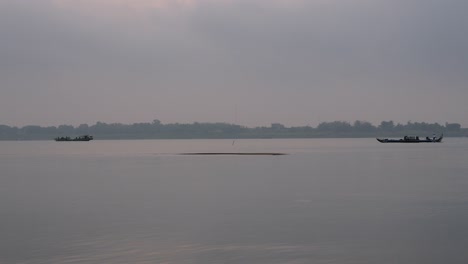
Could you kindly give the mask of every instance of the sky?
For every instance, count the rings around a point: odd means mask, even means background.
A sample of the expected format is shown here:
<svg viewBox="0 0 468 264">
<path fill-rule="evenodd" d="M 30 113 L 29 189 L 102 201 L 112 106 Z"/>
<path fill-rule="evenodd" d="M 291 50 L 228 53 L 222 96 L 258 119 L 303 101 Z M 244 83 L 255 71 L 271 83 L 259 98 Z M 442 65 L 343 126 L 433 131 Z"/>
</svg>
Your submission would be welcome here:
<svg viewBox="0 0 468 264">
<path fill-rule="evenodd" d="M 235 123 L 247 126 L 260 126 L 278 122 L 288 126 L 309 125 L 315 126 L 326 121 L 368 121 L 377 125 L 384 120 L 399 122 L 457 122 L 468 128 L 468 15 L 468 1 L 463 0 L 71 0 L 0 0 L 0 124 L 19 126 L 30 125 L 93 124 L 99 121 L 109 123 L 152 122 L 155 118 L 164 123 L 219 122 Z"/>
</svg>

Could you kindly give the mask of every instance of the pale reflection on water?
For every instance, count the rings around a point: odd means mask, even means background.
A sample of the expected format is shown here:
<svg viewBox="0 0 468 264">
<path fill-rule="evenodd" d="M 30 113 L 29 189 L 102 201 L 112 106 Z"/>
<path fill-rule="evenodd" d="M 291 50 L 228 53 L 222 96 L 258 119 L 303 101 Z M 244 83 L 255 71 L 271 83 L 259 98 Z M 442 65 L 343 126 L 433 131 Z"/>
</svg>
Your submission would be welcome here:
<svg viewBox="0 0 468 264">
<path fill-rule="evenodd" d="M 70 142 L 37 141 L 27 142 L 0 142 L 0 263 L 466 263 L 468 259 L 468 191 L 468 139 L 448 138 L 441 144 L 380 144 L 375 139 L 237 140 L 233 146 L 231 140 L 153 140 Z M 185 152 L 286 152 L 288 156 L 178 156 Z"/>
</svg>

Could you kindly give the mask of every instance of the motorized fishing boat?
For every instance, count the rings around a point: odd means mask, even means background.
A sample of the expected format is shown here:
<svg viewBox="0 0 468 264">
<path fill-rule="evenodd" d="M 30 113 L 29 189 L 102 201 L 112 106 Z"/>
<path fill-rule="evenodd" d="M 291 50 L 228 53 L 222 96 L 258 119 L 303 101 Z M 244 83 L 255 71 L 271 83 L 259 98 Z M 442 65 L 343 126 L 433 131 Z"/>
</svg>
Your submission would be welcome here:
<svg viewBox="0 0 468 264">
<path fill-rule="evenodd" d="M 85 135 L 81 136 L 79 136 L 74 138 L 68 137 L 57 137 L 53 140 L 58 141 L 88 141 L 93 140 L 93 136 Z"/>
<path fill-rule="evenodd" d="M 424 139 L 420 139 L 419 136 L 404 136 L 404 138 L 402 139 L 387 139 L 389 138 L 382 139 L 376 138 L 379 142 L 384 143 L 438 143 L 442 142 L 443 136 L 443 134 L 439 136 L 441 137 L 437 137 L 433 136 L 432 138 L 427 137 Z"/>
</svg>

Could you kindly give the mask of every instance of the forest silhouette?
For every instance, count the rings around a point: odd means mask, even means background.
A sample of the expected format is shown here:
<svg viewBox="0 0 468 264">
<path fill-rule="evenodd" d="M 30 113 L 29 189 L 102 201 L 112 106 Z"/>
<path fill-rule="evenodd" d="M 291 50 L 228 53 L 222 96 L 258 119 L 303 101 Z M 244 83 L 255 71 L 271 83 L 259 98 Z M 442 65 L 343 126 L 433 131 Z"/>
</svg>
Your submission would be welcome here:
<svg viewBox="0 0 468 264">
<path fill-rule="evenodd" d="M 274 123 L 269 126 L 249 127 L 233 124 L 220 122 L 210 123 L 173 123 L 163 124 L 158 119 L 151 122 L 127 124 L 98 122 L 94 125 L 82 124 L 76 127 L 71 125 L 47 126 L 29 125 L 21 127 L 13 127 L 5 125 L 0 125 L 0 140 L 41 140 L 52 139 L 58 136 L 92 135 L 97 139 L 201 139 L 234 138 L 317 138 L 326 137 L 330 138 L 339 137 L 400 137 L 404 135 L 411 135 L 428 136 L 442 133 L 446 136 L 468 136 L 468 128 L 463 128 L 457 123 L 446 123 L 442 125 L 437 123 L 411 122 L 404 124 L 396 124 L 392 121 L 383 121 L 376 126 L 366 121 L 356 121 L 352 123 L 343 121 L 323 122 L 316 127 L 308 126 L 296 126 L 288 127 L 279 123 Z"/>
</svg>

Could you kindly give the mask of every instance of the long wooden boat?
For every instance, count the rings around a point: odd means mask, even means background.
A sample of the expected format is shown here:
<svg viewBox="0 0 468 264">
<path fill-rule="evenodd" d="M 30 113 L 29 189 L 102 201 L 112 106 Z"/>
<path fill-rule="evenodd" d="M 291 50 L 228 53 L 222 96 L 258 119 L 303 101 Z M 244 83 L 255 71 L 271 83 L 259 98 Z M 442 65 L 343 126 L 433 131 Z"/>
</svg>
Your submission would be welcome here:
<svg viewBox="0 0 468 264">
<path fill-rule="evenodd" d="M 93 140 L 93 136 L 85 135 L 84 136 L 74 137 L 76 138 L 64 137 L 57 137 L 53 140 L 58 141 L 88 141 Z"/>
<path fill-rule="evenodd" d="M 382 139 L 376 138 L 379 142 L 384 143 L 438 143 L 442 142 L 443 137 L 443 133 L 440 137 L 436 138 L 437 137 L 431 137 L 433 138 L 426 137 L 425 139 L 421 139 L 417 136 L 406 136 L 402 139 L 386 139 L 388 138 Z"/>
</svg>

